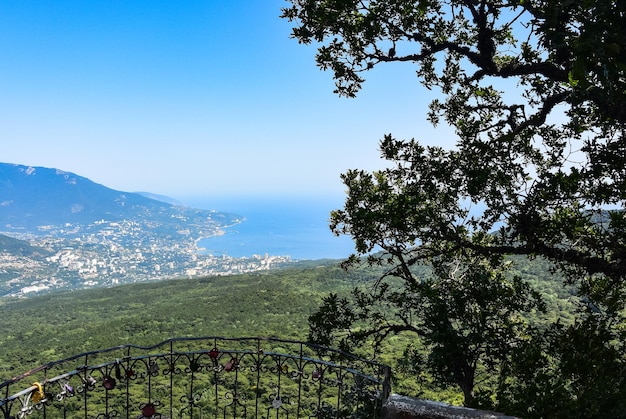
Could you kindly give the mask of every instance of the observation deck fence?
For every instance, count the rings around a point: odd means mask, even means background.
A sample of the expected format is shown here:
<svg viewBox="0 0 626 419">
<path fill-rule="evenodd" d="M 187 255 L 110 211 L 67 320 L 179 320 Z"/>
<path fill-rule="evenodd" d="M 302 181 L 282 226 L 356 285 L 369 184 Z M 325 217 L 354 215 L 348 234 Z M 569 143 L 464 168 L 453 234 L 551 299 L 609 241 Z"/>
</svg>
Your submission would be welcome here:
<svg viewBox="0 0 626 419">
<path fill-rule="evenodd" d="M 271 338 L 245 338 L 199 337 L 195 338 L 173 338 L 148 347 L 129 344 L 80 354 L 46 364 L 0 383 L 0 419 L 71 418 L 100 419 L 129 418 L 173 419 L 179 418 L 377 418 L 390 392 L 390 367 L 359 358 L 343 352 L 309 343 Z"/>
</svg>

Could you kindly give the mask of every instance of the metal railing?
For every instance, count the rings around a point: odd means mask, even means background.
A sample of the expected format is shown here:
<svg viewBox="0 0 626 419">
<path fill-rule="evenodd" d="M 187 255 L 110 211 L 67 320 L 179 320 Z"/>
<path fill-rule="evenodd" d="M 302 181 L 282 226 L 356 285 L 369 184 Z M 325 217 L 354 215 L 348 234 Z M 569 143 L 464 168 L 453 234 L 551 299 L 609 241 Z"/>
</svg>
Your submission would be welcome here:
<svg viewBox="0 0 626 419">
<path fill-rule="evenodd" d="M 343 352 L 308 343 L 270 338 L 239 338 L 203 337 L 199 338 L 173 338 L 147 348 L 130 344 L 102 350 L 89 352 L 46 364 L 0 384 L 0 416 L 5 419 L 24 418 L 83 418 L 88 419 L 133 418 L 371 418 L 379 417 L 383 404 L 390 392 L 390 370 L 387 366 L 358 358 Z"/>
</svg>

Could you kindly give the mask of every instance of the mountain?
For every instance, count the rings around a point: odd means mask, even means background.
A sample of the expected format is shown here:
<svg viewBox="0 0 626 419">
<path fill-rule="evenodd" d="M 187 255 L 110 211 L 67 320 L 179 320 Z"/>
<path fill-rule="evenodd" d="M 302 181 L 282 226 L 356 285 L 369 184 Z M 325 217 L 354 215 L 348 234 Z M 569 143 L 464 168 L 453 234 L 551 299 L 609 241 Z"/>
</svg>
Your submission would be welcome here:
<svg viewBox="0 0 626 419">
<path fill-rule="evenodd" d="M 103 225 L 118 222 L 135 222 L 145 227 L 158 230 L 162 233 L 190 235 L 194 235 L 198 238 L 211 235 L 222 228 L 240 222 L 240 217 L 233 214 L 190 208 L 164 201 L 168 198 L 159 195 L 143 196 L 147 193 L 131 193 L 114 190 L 75 174 L 52 168 L 36 167 L 14 164 L 0 163 L 0 232 L 11 233 L 21 233 L 50 236 L 54 235 L 71 236 L 76 229 L 71 227 L 81 226 L 83 231 L 86 226 Z"/>
<path fill-rule="evenodd" d="M 68 224 L 90 224 L 99 220 L 116 221 L 154 215 L 172 210 L 172 204 L 149 198 L 139 194 L 116 191 L 72 173 L 50 168 L 26 166 L 15 164 L 0 163 L 0 229 L 8 231 L 17 230 L 36 234 L 41 231 L 41 226 L 58 226 Z"/>
<path fill-rule="evenodd" d="M 183 206 L 183 204 L 173 198 L 164 195 L 156 194 L 148 192 L 135 192 L 138 194 L 151 199 L 163 202 L 174 205 Z"/>
</svg>

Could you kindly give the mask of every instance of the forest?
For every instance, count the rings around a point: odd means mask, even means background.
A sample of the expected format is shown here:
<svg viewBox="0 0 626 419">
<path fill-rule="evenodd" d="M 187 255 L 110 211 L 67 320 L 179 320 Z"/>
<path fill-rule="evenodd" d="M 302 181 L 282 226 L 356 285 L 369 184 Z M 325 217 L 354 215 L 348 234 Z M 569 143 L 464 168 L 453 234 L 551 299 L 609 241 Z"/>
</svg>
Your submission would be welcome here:
<svg viewBox="0 0 626 419">
<path fill-rule="evenodd" d="M 2 327 L 0 338 L 0 382 L 40 365 L 81 353 L 125 344 L 152 345 L 172 337 L 222 336 L 227 337 L 273 337 L 306 341 L 309 333 L 308 319 L 328 294 L 348 295 L 353 288 L 371 285 L 381 273 L 380 269 L 366 265 L 346 271 L 336 261 L 310 266 L 306 264 L 265 273 L 147 282 L 108 288 L 56 293 L 25 299 L 0 299 L 0 316 Z M 399 335 L 390 339 L 375 355 L 373 348 L 366 346 L 359 349 L 359 355 L 393 366 L 393 391 L 402 394 L 461 404 L 462 396 L 455 386 L 440 382 L 418 365 L 408 365 L 407 346 L 414 347 L 415 341 Z M 527 313 L 530 321 L 538 326 L 558 319 L 566 323 L 571 321 L 575 307 L 570 293 L 563 287 L 561 279 L 549 273 L 547 264 L 537 260 L 531 262 L 516 259 L 514 274 L 522 276 L 543 295 L 549 308 L 547 314 Z"/>
</svg>

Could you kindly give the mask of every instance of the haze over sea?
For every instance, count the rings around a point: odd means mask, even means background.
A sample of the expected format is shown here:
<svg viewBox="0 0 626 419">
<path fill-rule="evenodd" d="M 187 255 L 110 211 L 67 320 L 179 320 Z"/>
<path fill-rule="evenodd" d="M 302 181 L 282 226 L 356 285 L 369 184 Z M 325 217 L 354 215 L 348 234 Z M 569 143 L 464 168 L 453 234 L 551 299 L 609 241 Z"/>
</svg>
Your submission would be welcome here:
<svg viewBox="0 0 626 419">
<path fill-rule="evenodd" d="M 294 260 L 335 259 L 343 259 L 353 252 L 353 244 L 350 238 L 346 236 L 337 237 L 332 234 L 328 225 L 331 210 L 342 208 L 342 198 L 262 197 L 243 197 L 239 198 L 196 198 L 186 199 L 184 203 L 193 207 L 237 214 L 245 218 L 244 222 L 227 229 L 224 235 L 199 240 L 199 247 L 204 248 L 209 253 L 216 255 L 225 254 L 232 257 L 249 257 L 257 255 L 289 256 Z"/>
</svg>

